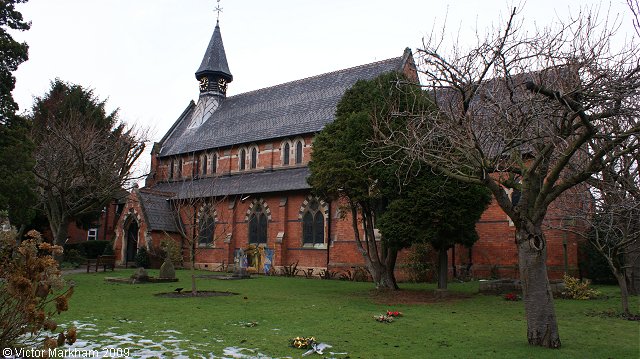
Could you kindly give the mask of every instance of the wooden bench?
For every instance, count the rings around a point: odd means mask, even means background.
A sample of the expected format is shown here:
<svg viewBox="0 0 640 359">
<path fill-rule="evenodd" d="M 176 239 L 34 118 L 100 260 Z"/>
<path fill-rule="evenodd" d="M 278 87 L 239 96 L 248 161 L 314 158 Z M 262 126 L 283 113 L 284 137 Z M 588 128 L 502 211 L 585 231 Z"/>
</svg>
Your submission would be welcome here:
<svg viewBox="0 0 640 359">
<path fill-rule="evenodd" d="M 108 266 L 113 272 L 115 268 L 115 255 L 101 255 L 94 259 L 89 259 L 87 262 L 87 273 L 89 273 L 92 266 L 95 266 L 95 272 L 97 272 L 99 267 L 103 267 L 103 271 L 106 272 Z"/>
</svg>

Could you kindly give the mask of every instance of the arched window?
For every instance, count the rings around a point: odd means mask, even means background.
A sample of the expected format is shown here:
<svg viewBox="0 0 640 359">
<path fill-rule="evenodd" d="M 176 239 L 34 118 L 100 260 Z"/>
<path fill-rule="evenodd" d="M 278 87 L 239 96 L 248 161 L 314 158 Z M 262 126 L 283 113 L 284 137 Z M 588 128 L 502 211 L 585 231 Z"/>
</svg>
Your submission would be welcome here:
<svg viewBox="0 0 640 359">
<path fill-rule="evenodd" d="M 249 243 L 256 244 L 267 243 L 267 229 L 268 219 L 263 206 L 261 204 L 257 204 L 253 212 L 249 218 Z"/>
<path fill-rule="evenodd" d="M 206 155 L 203 156 L 202 167 L 202 173 L 205 177 L 207 174 L 207 169 L 208 165 L 207 167 L 208 156 Z"/>
<path fill-rule="evenodd" d="M 295 162 L 296 164 L 300 164 L 302 163 L 303 151 L 303 146 L 301 141 L 297 141 L 296 145 Z"/>
<path fill-rule="evenodd" d="M 208 215 L 202 217 L 199 222 L 199 226 L 198 247 L 208 247 L 213 244 L 213 240 L 215 228 L 215 221 L 213 217 Z"/>
<path fill-rule="evenodd" d="M 315 198 L 309 202 L 306 211 L 303 216 L 303 244 L 308 244 L 315 245 L 324 243 L 324 219 L 319 202 Z"/>
<path fill-rule="evenodd" d="M 215 175 L 217 171 L 217 154 L 214 153 L 212 156 L 211 161 L 211 173 Z"/>
<path fill-rule="evenodd" d="M 246 155 L 246 151 L 245 149 L 241 149 L 240 151 L 239 160 L 239 169 L 241 170 L 245 170 Z"/>
<path fill-rule="evenodd" d="M 200 160 L 199 156 L 195 156 L 194 154 L 193 158 L 192 171 L 192 176 L 195 178 L 199 177 L 200 173 Z"/>
<path fill-rule="evenodd" d="M 257 148 L 255 147 L 253 147 L 251 151 L 251 155 L 250 166 L 251 169 L 255 169 L 257 166 Z"/>
<path fill-rule="evenodd" d="M 283 149 L 283 156 L 282 165 L 287 166 L 289 165 L 290 159 L 290 146 L 288 142 L 284 144 Z"/>
</svg>

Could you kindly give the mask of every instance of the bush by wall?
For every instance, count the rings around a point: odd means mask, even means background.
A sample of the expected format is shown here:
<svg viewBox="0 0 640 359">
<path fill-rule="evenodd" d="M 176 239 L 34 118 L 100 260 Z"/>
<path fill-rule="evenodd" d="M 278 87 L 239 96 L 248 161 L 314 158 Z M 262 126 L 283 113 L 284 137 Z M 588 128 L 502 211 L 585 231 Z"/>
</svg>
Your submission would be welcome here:
<svg viewBox="0 0 640 359">
<path fill-rule="evenodd" d="M 67 253 L 74 253 L 74 256 L 78 254 L 83 257 L 89 259 L 96 259 L 100 255 L 105 254 L 105 248 L 111 246 L 111 241 L 96 240 L 94 241 L 89 241 L 78 243 L 68 244 L 64 245 L 64 260 L 67 261 Z"/>
<path fill-rule="evenodd" d="M 416 243 L 411 247 L 408 258 L 408 262 L 406 266 L 409 276 L 409 280 L 413 282 L 428 282 L 433 280 L 433 272 L 435 267 L 434 256 L 434 252 L 431 246 L 426 243 Z"/>
<path fill-rule="evenodd" d="M 150 261 L 149 254 L 146 248 L 142 247 L 138 249 L 138 250 L 135 257 L 135 262 L 137 267 L 149 268 L 150 266 Z"/>
<path fill-rule="evenodd" d="M 594 248 L 592 244 L 588 242 L 583 242 L 580 249 L 583 254 L 580 262 L 581 271 L 585 277 L 591 279 L 594 283 L 605 284 L 618 284 L 605 258 Z"/>
</svg>

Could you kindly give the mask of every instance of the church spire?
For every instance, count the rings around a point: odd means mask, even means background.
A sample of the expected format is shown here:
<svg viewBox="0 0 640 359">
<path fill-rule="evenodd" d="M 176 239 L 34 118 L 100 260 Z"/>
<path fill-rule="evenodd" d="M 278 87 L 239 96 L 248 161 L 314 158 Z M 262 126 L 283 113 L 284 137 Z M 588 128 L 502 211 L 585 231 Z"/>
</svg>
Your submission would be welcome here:
<svg viewBox="0 0 640 359">
<path fill-rule="evenodd" d="M 217 19 L 216 25 L 200 66 L 195 74 L 196 78 L 200 83 L 200 94 L 212 92 L 221 94 L 223 97 L 226 93 L 227 83 L 231 82 L 233 78 L 228 65 L 220 30 L 219 21 Z M 219 6 L 217 9 L 219 16 Z"/>
</svg>

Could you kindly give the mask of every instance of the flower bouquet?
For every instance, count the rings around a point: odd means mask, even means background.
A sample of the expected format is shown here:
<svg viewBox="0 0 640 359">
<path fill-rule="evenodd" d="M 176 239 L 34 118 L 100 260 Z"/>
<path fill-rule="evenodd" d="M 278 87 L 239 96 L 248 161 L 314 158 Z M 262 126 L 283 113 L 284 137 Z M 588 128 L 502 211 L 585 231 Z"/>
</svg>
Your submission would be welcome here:
<svg viewBox="0 0 640 359">
<path fill-rule="evenodd" d="M 291 344 L 292 347 L 300 349 L 307 349 L 309 348 L 316 342 L 314 337 L 296 337 L 292 339 Z"/>
<path fill-rule="evenodd" d="M 403 316 L 403 313 L 398 311 L 394 311 L 388 310 L 386 315 L 392 317 L 398 317 Z"/>
<path fill-rule="evenodd" d="M 394 317 L 389 315 L 383 314 L 379 314 L 381 315 L 377 315 L 373 316 L 374 319 L 379 322 L 386 323 L 390 323 L 394 321 Z"/>
<path fill-rule="evenodd" d="M 511 292 L 512 293 L 507 293 L 504 297 L 505 300 L 510 301 L 518 301 L 522 298 L 520 296 L 515 293 Z"/>
<path fill-rule="evenodd" d="M 333 346 L 323 343 L 317 343 L 314 337 L 296 337 L 291 340 L 291 346 L 295 348 L 302 349 L 310 349 L 301 355 L 306 356 L 315 353 L 322 355 L 324 350 Z"/>
</svg>

